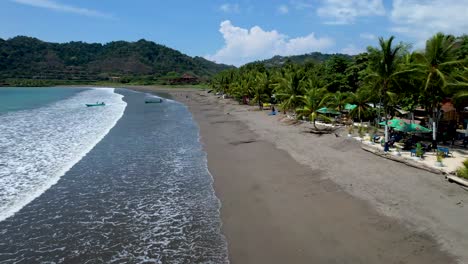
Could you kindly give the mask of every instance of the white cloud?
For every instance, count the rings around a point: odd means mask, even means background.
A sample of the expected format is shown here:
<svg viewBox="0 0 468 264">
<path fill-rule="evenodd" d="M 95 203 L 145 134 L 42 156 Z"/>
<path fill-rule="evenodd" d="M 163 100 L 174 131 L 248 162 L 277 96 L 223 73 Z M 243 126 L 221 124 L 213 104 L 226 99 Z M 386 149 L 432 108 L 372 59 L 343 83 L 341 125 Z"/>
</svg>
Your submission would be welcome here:
<svg viewBox="0 0 468 264">
<path fill-rule="evenodd" d="M 369 40 L 374 40 L 378 38 L 373 34 L 369 33 L 361 33 L 360 35 L 360 39 L 361 38 Z"/>
<path fill-rule="evenodd" d="M 246 29 L 234 26 L 228 19 L 220 24 L 220 32 L 222 33 L 225 43 L 222 48 L 212 55 L 205 56 L 207 59 L 218 62 L 236 65 L 241 65 L 256 60 L 269 58 L 275 55 L 282 55 L 284 56 L 302 54 L 317 51 L 322 51 L 334 45 L 334 40 L 326 37 L 318 38 L 312 33 L 304 37 L 291 38 L 274 30 L 270 31 L 266 31 L 256 25 L 250 29 Z"/>
<path fill-rule="evenodd" d="M 289 9 L 287 5 L 282 5 L 278 6 L 278 9 L 277 9 L 280 14 L 285 14 L 289 13 Z"/>
<path fill-rule="evenodd" d="M 392 31 L 407 35 L 416 40 L 416 47 L 420 48 L 424 46 L 426 40 L 436 33 L 441 32 L 448 34 L 452 34 L 459 35 L 468 33 L 468 21 L 467 17 L 468 11 L 468 0 L 446 0 L 442 1 L 436 0 L 393 0 L 393 9 L 390 17 L 393 24 Z"/>
<path fill-rule="evenodd" d="M 354 55 L 359 54 L 365 52 L 365 49 L 361 48 L 357 48 L 355 45 L 351 44 L 348 45 L 339 52 L 350 55 Z"/>
<path fill-rule="evenodd" d="M 112 15 L 104 13 L 94 10 L 63 4 L 57 2 L 52 0 L 10 0 L 16 3 L 26 5 L 58 11 L 72 13 L 81 15 L 97 17 L 112 18 Z"/>
<path fill-rule="evenodd" d="M 239 5 L 238 4 L 234 4 L 226 3 L 222 5 L 221 5 L 219 9 L 224 12 L 227 13 L 239 13 L 240 9 Z"/>
<path fill-rule="evenodd" d="M 321 0 L 324 4 L 317 9 L 317 14 L 321 17 L 326 18 L 325 24 L 349 24 L 354 23 L 357 17 L 368 16 L 380 16 L 385 15 L 385 9 L 382 0 Z"/>
</svg>

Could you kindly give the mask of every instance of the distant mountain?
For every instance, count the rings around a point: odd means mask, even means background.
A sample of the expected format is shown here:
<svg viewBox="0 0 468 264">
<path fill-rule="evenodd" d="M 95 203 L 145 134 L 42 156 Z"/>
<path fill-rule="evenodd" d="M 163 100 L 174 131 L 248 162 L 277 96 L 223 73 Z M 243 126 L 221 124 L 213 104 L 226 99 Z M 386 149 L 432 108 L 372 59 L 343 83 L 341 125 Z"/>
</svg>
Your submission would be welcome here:
<svg viewBox="0 0 468 264">
<path fill-rule="evenodd" d="M 0 83 L 8 83 L 8 80 L 43 80 L 76 81 L 88 82 L 114 80 L 124 83 L 128 82 L 155 83 L 174 78 L 178 78 L 189 75 L 205 81 L 215 74 L 225 69 L 234 67 L 215 63 L 200 57 L 190 57 L 178 51 L 150 41 L 140 40 L 136 42 L 116 41 L 105 44 L 77 42 L 71 42 L 62 44 L 45 42 L 35 38 L 19 36 L 6 40 L 0 39 Z"/>
<path fill-rule="evenodd" d="M 293 63 L 302 64 L 309 62 L 323 62 L 329 59 L 334 56 L 338 56 L 343 57 L 347 59 L 352 59 L 353 56 L 345 54 L 326 54 L 318 52 L 314 52 L 306 54 L 301 55 L 285 56 L 275 56 L 269 59 L 260 61 L 252 62 L 253 63 L 259 63 L 263 64 L 267 67 L 275 67 L 280 66 L 289 61 Z"/>
</svg>

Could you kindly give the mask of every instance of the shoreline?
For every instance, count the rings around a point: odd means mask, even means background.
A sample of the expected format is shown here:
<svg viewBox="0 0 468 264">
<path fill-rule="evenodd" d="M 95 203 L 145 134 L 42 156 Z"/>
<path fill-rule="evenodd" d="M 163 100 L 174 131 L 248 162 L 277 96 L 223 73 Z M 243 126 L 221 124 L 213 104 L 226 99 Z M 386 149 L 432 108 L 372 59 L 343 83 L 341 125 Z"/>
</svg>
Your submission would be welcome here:
<svg viewBox="0 0 468 264">
<path fill-rule="evenodd" d="M 375 198 L 356 195 L 355 191 L 349 189 L 347 185 L 330 175 L 329 169 L 335 169 L 336 164 L 324 162 L 320 156 L 315 157 L 316 164 L 312 167 L 304 157 L 290 151 L 293 145 L 283 145 L 285 137 L 276 137 L 273 127 L 262 129 L 258 115 L 265 113 L 249 111 L 249 107 L 236 105 L 228 100 L 218 100 L 215 96 L 199 90 L 149 87 L 140 88 L 128 87 L 140 91 L 169 93 L 174 99 L 187 105 L 200 129 L 201 140 L 208 157 L 208 166 L 214 180 L 213 186 L 221 205 L 222 230 L 228 242 L 229 254 L 231 263 L 366 263 L 394 263 L 400 261 L 408 263 L 457 263 L 455 255 L 459 256 L 459 250 L 447 246 L 437 233 L 432 232 L 431 226 L 410 225 L 405 217 L 399 217 L 385 210 L 385 206 L 375 206 Z M 300 137 L 307 136 L 313 139 L 313 135 L 300 134 L 300 128 L 293 126 L 283 126 L 299 133 Z M 316 142 L 319 148 L 325 148 L 320 142 Z M 260 118 L 268 120 L 266 114 Z M 281 126 L 275 118 L 276 126 Z M 385 164 L 390 161 L 378 161 Z"/>
<path fill-rule="evenodd" d="M 65 162 L 54 164 L 59 166 L 61 168 L 46 172 L 53 174 L 47 180 L 43 181 L 41 185 L 33 190 L 30 190 L 26 196 L 22 197 L 21 201 L 9 202 L 14 205 L 8 208 L 0 208 L 1 209 L 5 209 L 0 214 L 0 222 L 12 217 L 35 200 L 46 192 L 55 185 L 77 164 L 101 142 L 123 116 L 127 105 L 123 100 L 123 96 L 112 91 L 112 96 L 118 96 L 115 98 L 108 97 L 107 99 L 115 99 L 117 103 L 121 103 L 123 107 L 112 122 L 108 123 L 108 126 L 98 132 L 101 132 L 87 142 L 87 144 L 79 149 L 81 151 L 75 152 L 76 156 L 68 157 Z M 54 104 L 62 102 L 68 102 L 74 99 L 77 94 L 60 99 L 42 106 L 40 107 L 50 107 L 50 104 Z M 26 111 L 33 111 L 36 109 L 26 109 Z M 68 152 L 72 151 L 70 146 L 67 151 Z M 107 88 L 112 90 L 115 88 Z M 79 143 L 83 145 L 83 142 Z M 35 139 L 38 140 L 37 136 Z M 14 111 L 9 113 L 14 113 Z"/>
</svg>

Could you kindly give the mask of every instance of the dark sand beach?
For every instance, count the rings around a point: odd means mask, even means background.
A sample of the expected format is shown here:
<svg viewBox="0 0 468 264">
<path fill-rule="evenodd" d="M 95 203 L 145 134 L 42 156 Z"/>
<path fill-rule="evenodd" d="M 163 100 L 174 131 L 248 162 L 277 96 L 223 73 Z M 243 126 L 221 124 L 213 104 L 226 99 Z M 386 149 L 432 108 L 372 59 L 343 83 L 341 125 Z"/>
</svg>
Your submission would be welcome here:
<svg viewBox="0 0 468 264">
<path fill-rule="evenodd" d="M 457 263 L 457 259 L 441 245 L 440 241 L 435 239 L 431 232 L 424 232 L 400 219 L 384 215 L 373 203 L 351 194 L 346 188 L 329 177 L 330 171 L 334 171 L 341 165 L 332 160 L 324 164 L 319 156 L 307 166 L 300 163 L 287 152 L 263 135 L 261 130 L 253 131 L 252 124 L 242 117 L 251 114 L 242 106 L 222 105 L 214 95 L 188 89 L 178 89 L 172 90 L 154 89 L 159 92 L 164 91 L 169 92 L 175 99 L 187 104 L 200 128 L 201 139 L 208 154 L 209 169 L 214 178 L 214 186 L 216 194 L 221 201 L 222 230 L 228 241 L 229 256 L 231 263 L 443 263 Z M 352 174 L 365 172 L 368 165 L 370 172 L 381 163 L 388 167 L 388 161 L 369 156 L 369 161 L 376 163 L 366 165 L 361 153 L 352 161 L 352 153 L 348 153 L 350 159 L 359 169 L 341 177 L 353 177 Z M 320 140 L 315 146 L 309 146 L 325 157 L 331 153 Z M 406 170 L 413 174 L 416 170 L 402 166 L 395 169 L 396 173 Z M 351 143 L 347 148 L 358 149 L 357 144 Z"/>
</svg>

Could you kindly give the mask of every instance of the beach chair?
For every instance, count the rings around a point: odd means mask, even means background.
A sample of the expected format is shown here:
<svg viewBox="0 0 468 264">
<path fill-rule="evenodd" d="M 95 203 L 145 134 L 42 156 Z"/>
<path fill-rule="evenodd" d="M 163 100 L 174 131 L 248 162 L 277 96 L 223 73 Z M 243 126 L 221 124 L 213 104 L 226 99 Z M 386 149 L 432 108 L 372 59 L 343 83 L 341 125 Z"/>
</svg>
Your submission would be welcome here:
<svg viewBox="0 0 468 264">
<path fill-rule="evenodd" d="M 438 152 L 442 152 L 446 158 L 447 157 L 452 156 L 452 154 L 449 149 L 450 148 L 444 147 L 437 147 Z"/>
</svg>

